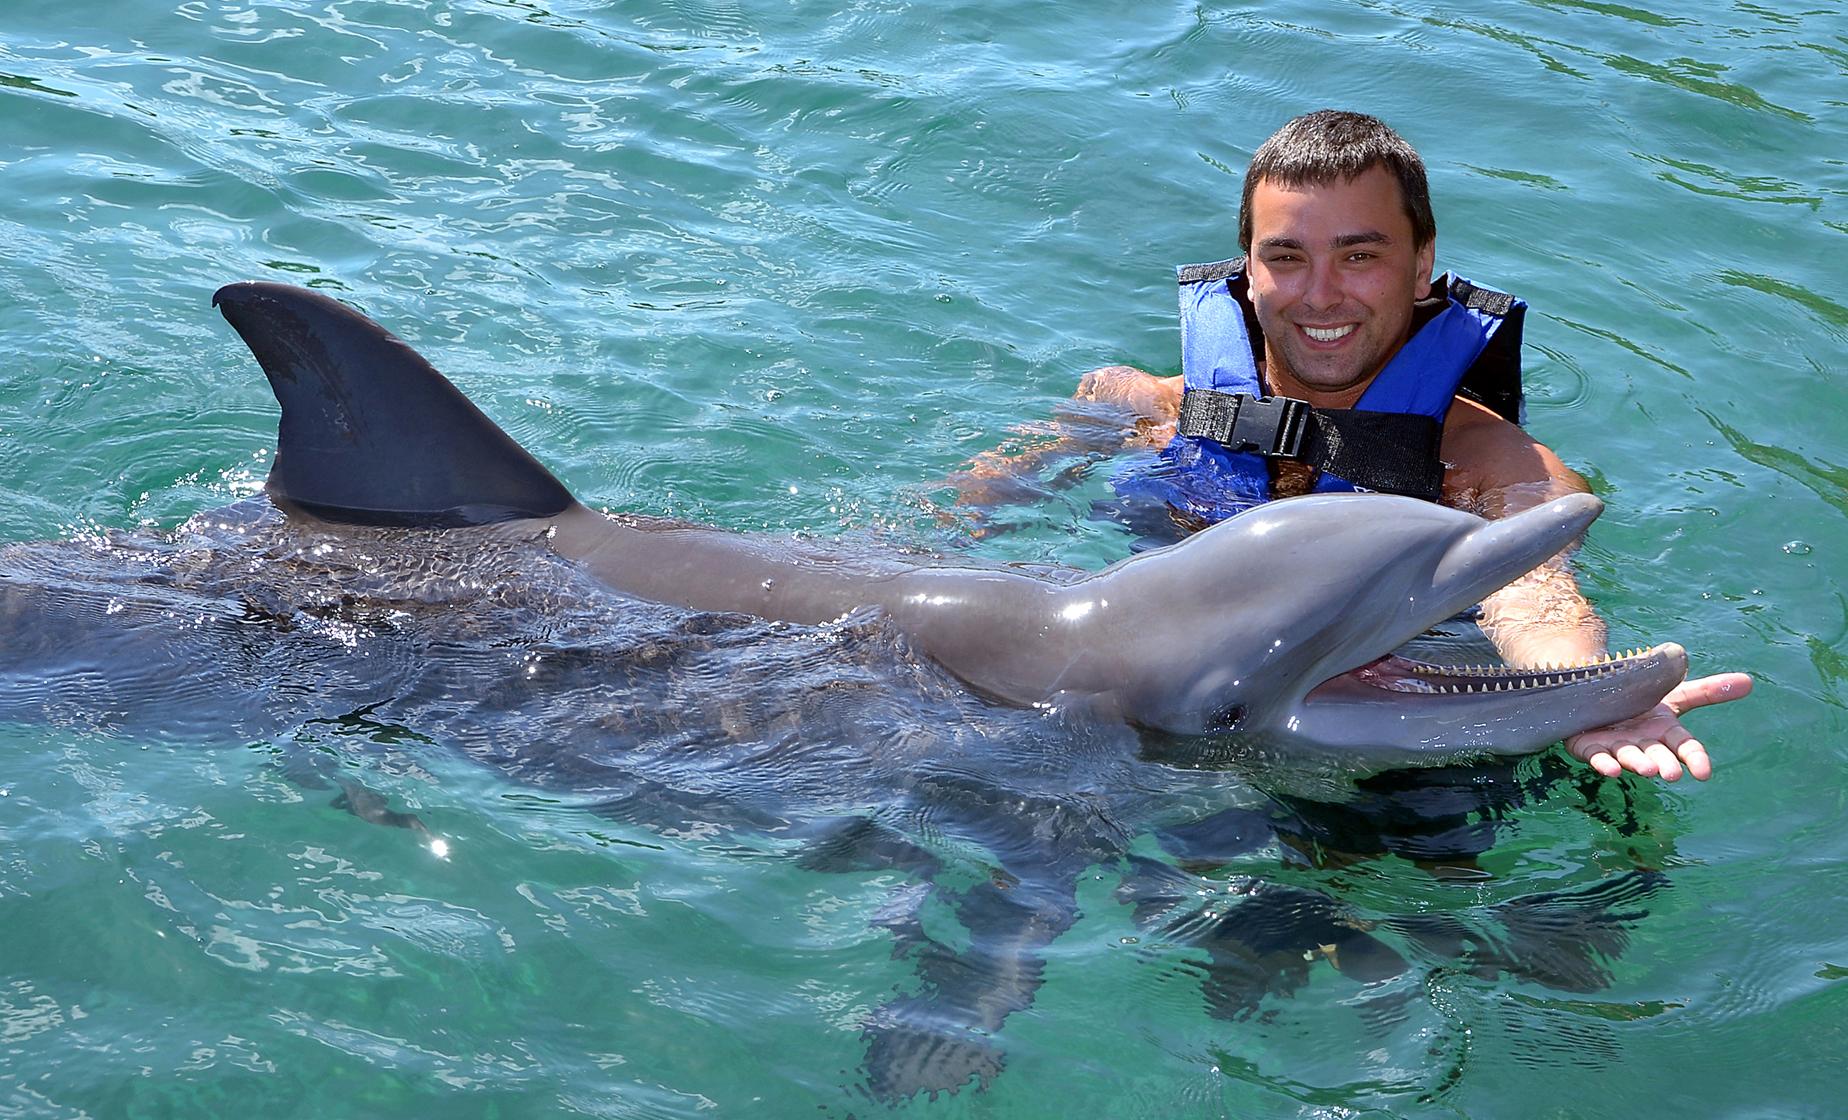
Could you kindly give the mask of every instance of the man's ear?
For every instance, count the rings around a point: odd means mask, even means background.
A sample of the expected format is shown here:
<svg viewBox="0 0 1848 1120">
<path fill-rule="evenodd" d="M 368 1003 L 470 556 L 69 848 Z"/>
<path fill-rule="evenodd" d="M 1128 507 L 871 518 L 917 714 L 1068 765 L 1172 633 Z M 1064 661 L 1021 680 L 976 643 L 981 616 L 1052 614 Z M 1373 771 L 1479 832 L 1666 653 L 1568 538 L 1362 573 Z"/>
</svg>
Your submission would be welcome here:
<svg viewBox="0 0 1848 1120">
<path fill-rule="evenodd" d="M 1417 274 L 1420 278 L 1421 290 L 1415 293 L 1415 299 L 1421 300 L 1429 298 L 1432 293 L 1431 277 L 1435 259 L 1435 237 L 1417 249 Z"/>
</svg>

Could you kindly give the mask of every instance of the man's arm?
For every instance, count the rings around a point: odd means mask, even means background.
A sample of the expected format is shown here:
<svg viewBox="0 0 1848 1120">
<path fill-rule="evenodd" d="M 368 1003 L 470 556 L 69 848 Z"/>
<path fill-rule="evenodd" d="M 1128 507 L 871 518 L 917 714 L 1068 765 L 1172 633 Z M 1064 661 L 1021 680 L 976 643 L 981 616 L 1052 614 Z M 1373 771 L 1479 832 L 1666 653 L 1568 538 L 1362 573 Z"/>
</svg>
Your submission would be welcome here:
<svg viewBox="0 0 1848 1120">
<path fill-rule="evenodd" d="M 1443 502 L 1489 518 L 1505 517 L 1570 492 L 1589 492 L 1585 482 L 1550 450 L 1479 404 L 1459 397 L 1446 422 L 1441 453 L 1447 465 Z M 1579 590 L 1568 563 L 1568 552 L 1563 553 L 1484 600 L 1480 627 L 1510 664 L 1528 667 L 1593 660 L 1606 653 L 1606 627 Z M 1751 677 L 1735 672 L 1681 682 L 1652 712 L 1567 739 L 1568 751 L 1608 777 L 1626 770 L 1674 781 L 1685 771 L 1702 781 L 1712 769 L 1704 747 L 1679 723 L 1679 716 L 1695 708 L 1743 697 L 1751 691 Z"/>
<path fill-rule="evenodd" d="M 992 505 L 1009 500 L 1025 478 L 1051 459 L 1113 453 L 1127 448 L 1162 447 L 1172 438 L 1179 411 L 1182 377 L 1158 377 L 1133 367 L 1117 365 L 1094 369 L 1082 377 L 1070 405 L 1050 423 L 1018 430 L 1014 445 L 979 453 L 947 480 L 958 492 L 958 503 L 977 506 Z"/>
</svg>

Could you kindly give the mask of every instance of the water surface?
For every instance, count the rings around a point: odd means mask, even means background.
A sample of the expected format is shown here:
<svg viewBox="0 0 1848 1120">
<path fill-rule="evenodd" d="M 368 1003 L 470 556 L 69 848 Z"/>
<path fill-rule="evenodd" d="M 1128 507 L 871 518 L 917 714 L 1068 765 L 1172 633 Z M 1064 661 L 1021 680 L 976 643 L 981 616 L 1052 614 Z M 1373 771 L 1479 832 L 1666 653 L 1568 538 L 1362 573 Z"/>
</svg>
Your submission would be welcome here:
<svg viewBox="0 0 1848 1120">
<path fill-rule="evenodd" d="M 1848 25 L 1827 5 L 1413 4 L 1120 5 L 856 3 L 829 10 L 756 3 L 68 3 L 0 14 L 0 333 L 0 541 L 19 542 L 175 524 L 255 492 L 274 444 L 274 402 L 208 296 L 228 279 L 288 279 L 347 298 L 413 342 L 590 503 L 753 530 L 866 534 L 1007 560 L 1102 565 L 1128 551 L 1125 533 L 1087 517 L 1096 477 L 1010 514 L 1013 530 L 975 543 L 939 521 L 937 478 L 1051 411 L 1085 368 L 1117 360 L 1173 372 L 1172 263 L 1232 255 L 1239 170 L 1282 119 L 1327 104 L 1375 111 L 1401 129 L 1431 164 L 1443 266 L 1527 297 L 1530 428 L 1589 478 L 1606 503 L 1580 573 L 1620 646 L 1678 638 L 1701 670 L 1748 668 L 1762 684 L 1751 703 L 1698 716 L 1718 772 L 1706 786 L 1580 780 L 1558 758 L 1522 764 L 1532 796 L 1498 821 L 1476 878 L 1439 877 L 1403 853 L 1305 859 L 1277 840 L 1197 872 L 1202 906 L 1236 909 L 1251 882 L 1315 891 L 1362 921 L 1429 912 L 1486 920 L 1515 899 L 1646 882 L 1615 900 L 1626 942 L 1585 992 L 1410 950 L 1407 969 L 1367 984 L 1320 962 L 1243 1014 L 1212 1002 L 1208 953 L 1140 923 L 1118 895 L 1127 865 L 1094 865 L 1076 883 L 1077 922 L 1046 950 L 1044 985 L 999 1033 L 1008 1064 L 988 1088 L 910 1104 L 941 1115 L 1835 1116 L 1848 1007 L 1842 773 L 1848 603 L 1833 573 L 1848 546 L 1848 429 L 1834 375 L 1848 353 L 1843 97 Z M 50 723 L 8 724 L 0 786 L 0 1112 L 9 1115 L 800 1115 L 878 1112 L 859 1090 L 867 1015 L 919 982 L 882 920 L 911 884 L 904 875 L 815 871 L 772 842 L 609 819 L 441 750 L 377 752 L 390 727 L 324 735 L 330 754 L 452 840 L 447 862 L 289 782 L 270 737 L 217 746 L 124 734 L 70 704 Z M 949 881 L 979 882 L 993 853 L 943 843 Z M 953 944 L 956 916 L 926 909 L 925 926 Z"/>
</svg>

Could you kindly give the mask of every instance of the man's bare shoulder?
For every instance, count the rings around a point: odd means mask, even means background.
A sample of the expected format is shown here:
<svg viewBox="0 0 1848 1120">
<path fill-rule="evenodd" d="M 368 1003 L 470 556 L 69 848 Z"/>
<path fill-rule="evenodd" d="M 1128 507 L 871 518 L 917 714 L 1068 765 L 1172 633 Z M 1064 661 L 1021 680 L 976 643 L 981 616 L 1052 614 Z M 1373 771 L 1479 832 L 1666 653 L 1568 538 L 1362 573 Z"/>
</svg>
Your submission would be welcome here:
<svg viewBox="0 0 1848 1120">
<path fill-rule="evenodd" d="M 1535 498 L 1551 497 L 1566 492 L 1589 492 L 1584 480 L 1550 449 L 1523 430 L 1477 402 L 1458 397 L 1446 419 L 1440 453 L 1446 465 L 1444 487 L 1447 503 L 1455 496 L 1471 496 L 1470 506 L 1508 492 L 1511 488 L 1532 491 Z"/>
</svg>

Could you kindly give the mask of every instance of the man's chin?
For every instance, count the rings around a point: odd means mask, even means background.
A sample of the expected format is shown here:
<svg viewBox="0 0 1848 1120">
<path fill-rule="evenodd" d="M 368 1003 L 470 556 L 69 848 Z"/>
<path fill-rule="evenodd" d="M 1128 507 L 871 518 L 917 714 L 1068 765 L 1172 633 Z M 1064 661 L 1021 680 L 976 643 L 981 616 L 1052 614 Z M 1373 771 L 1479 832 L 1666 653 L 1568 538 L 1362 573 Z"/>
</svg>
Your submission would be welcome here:
<svg viewBox="0 0 1848 1120">
<path fill-rule="evenodd" d="M 1288 376 L 1285 380 L 1292 381 L 1303 389 L 1320 394 L 1337 394 L 1357 387 L 1367 380 L 1374 367 L 1370 364 L 1357 366 L 1354 362 L 1345 359 L 1338 364 L 1312 361 L 1292 362 L 1287 365 Z M 1270 386 L 1272 392 L 1278 392 L 1276 380 Z"/>
</svg>

